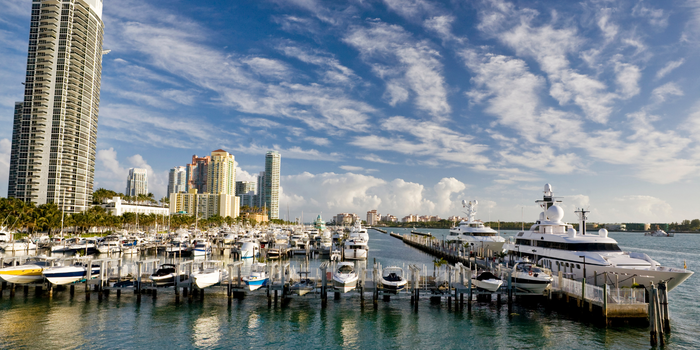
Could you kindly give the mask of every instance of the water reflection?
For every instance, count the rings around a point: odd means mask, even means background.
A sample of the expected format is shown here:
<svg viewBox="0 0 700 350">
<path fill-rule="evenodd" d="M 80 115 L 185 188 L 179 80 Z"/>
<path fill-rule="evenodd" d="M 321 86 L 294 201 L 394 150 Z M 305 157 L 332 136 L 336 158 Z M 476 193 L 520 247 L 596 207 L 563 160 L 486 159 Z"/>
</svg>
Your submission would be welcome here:
<svg viewBox="0 0 700 350">
<path fill-rule="evenodd" d="M 204 317 L 200 316 L 195 322 L 193 328 L 193 346 L 200 348 L 210 348 L 216 346 L 221 338 L 221 334 L 219 330 L 220 326 L 220 322 L 218 316 L 212 316 Z"/>
</svg>

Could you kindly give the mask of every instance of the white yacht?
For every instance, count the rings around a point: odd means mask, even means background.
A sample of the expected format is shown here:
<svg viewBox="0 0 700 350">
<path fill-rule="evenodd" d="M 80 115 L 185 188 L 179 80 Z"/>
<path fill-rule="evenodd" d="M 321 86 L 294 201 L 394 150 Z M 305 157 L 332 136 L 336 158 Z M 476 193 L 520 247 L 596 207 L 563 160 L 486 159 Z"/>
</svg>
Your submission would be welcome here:
<svg viewBox="0 0 700 350">
<path fill-rule="evenodd" d="M 557 204 L 562 201 L 554 199 L 551 185 L 546 184 L 544 188 L 544 199 L 536 201 L 543 209 L 539 218 L 529 231 L 523 231 L 516 234 L 515 242 L 504 244 L 505 248 L 510 255 L 526 257 L 549 269 L 555 274 L 561 271 L 580 281 L 585 275 L 587 283 L 597 283 L 600 287 L 604 284 L 628 287 L 635 283 L 645 286 L 667 280 L 669 291 L 675 288 L 694 273 L 685 269 L 661 266 L 646 254 L 622 251 L 615 240 L 609 237 L 607 229 L 600 229 L 596 235 L 586 232 L 587 211 L 581 210 L 576 211 L 579 216 L 579 232 L 571 225 L 562 221 L 564 210 Z"/>
<path fill-rule="evenodd" d="M 655 231 L 647 232 L 646 231 L 645 236 L 658 237 L 674 237 L 674 233 L 672 232 L 668 233 L 663 230 L 657 228 Z"/>
<path fill-rule="evenodd" d="M 3 226 L 0 226 L 0 242 L 11 242 L 12 240 L 12 234 L 7 227 Z"/>
<path fill-rule="evenodd" d="M 343 254 L 345 259 L 352 260 L 364 260 L 368 258 L 369 247 L 368 245 L 369 237 L 366 229 L 362 227 L 360 222 L 358 220 L 351 230 L 343 248 Z"/>
<path fill-rule="evenodd" d="M 523 261 L 516 263 L 513 268 L 511 278 L 513 286 L 518 292 L 525 293 L 529 293 L 537 295 L 542 295 L 547 287 L 551 284 L 553 278 L 543 268 L 539 267 L 525 259 Z"/>
<path fill-rule="evenodd" d="M 475 219 L 476 213 L 477 200 L 469 201 L 463 200 L 462 203 L 468 219 L 460 221 L 459 226 L 451 228 L 449 234 L 445 240 L 449 242 L 457 242 L 470 245 L 472 249 L 478 249 L 482 248 L 494 252 L 502 252 L 505 241 L 503 237 L 498 235 L 498 232 L 489 227 L 484 225 L 482 221 Z"/>
</svg>

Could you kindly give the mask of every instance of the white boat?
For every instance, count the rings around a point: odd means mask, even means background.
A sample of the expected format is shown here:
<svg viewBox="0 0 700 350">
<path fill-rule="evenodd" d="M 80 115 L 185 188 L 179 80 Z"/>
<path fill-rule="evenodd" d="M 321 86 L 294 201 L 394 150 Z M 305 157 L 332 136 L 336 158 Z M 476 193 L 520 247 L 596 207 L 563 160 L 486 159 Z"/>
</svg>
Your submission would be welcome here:
<svg viewBox="0 0 700 350">
<path fill-rule="evenodd" d="M 9 252 L 18 252 L 30 250 L 37 250 L 37 245 L 28 238 L 24 238 L 13 241 L 7 242 L 0 244 L 0 249 Z"/>
<path fill-rule="evenodd" d="M 356 271 L 353 263 L 345 262 L 339 262 L 337 267 L 332 276 L 333 285 L 335 289 L 340 291 L 346 293 L 356 288 L 359 277 Z"/>
<path fill-rule="evenodd" d="M 120 237 L 115 235 L 106 236 L 105 239 L 97 245 L 97 249 L 99 253 L 104 254 L 108 254 L 121 252 L 121 248 Z"/>
<path fill-rule="evenodd" d="M 89 238 L 82 239 L 76 243 L 71 245 L 68 247 L 70 251 L 79 252 L 85 254 L 90 254 L 96 252 L 97 240 L 91 237 Z"/>
<path fill-rule="evenodd" d="M 368 256 L 369 247 L 366 241 L 361 238 L 357 237 L 355 238 L 348 238 L 345 242 L 343 249 L 344 259 L 349 260 L 366 260 Z"/>
<path fill-rule="evenodd" d="M 384 292 L 393 293 L 395 294 L 404 289 L 407 285 L 407 281 L 404 277 L 404 272 L 402 268 L 394 266 L 386 267 L 382 272 L 381 283 L 381 287 Z"/>
<path fill-rule="evenodd" d="M 209 255 L 211 254 L 212 250 L 211 246 L 208 240 L 203 238 L 198 238 L 193 241 L 193 255 L 196 257 L 200 257 L 204 256 Z"/>
<path fill-rule="evenodd" d="M 647 232 L 646 231 L 645 236 L 658 237 L 674 237 L 674 233 L 672 232 L 668 233 L 663 230 L 659 229 L 656 230 L 651 232 Z"/>
<path fill-rule="evenodd" d="M 498 290 L 501 286 L 503 284 L 503 280 L 489 272 L 482 272 L 472 279 L 472 283 L 476 288 L 483 289 L 490 292 L 494 292 Z"/>
<path fill-rule="evenodd" d="M 253 258 L 259 256 L 260 249 L 257 241 L 244 241 L 241 246 L 240 249 L 240 255 L 241 259 L 248 259 Z"/>
<path fill-rule="evenodd" d="M 176 272 L 176 266 L 173 264 L 163 264 L 149 277 L 153 282 L 155 286 L 163 286 L 174 285 Z"/>
<path fill-rule="evenodd" d="M 220 283 L 228 277 L 228 273 L 225 269 L 221 268 L 221 261 L 208 261 L 203 264 L 203 270 L 197 271 L 199 272 L 192 273 L 192 277 L 196 286 L 201 289 L 203 289 Z"/>
<path fill-rule="evenodd" d="M 341 251 L 337 249 L 333 249 L 331 252 L 330 257 L 329 256 L 330 261 L 340 261 L 342 257 L 341 252 Z"/>
<path fill-rule="evenodd" d="M 484 225 L 482 221 L 475 219 L 476 215 L 476 207 L 478 204 L 478 200 L 469 201 L 463 200 L 462 203 L 467 216 L 466 220 L 460 221 L 459 226 L 451 227 L 449 235 L 444 239 L 449 242 L 456 242 L 469 245 L 473 250 L 482 248 L 497 253 L 502 251 L 505 240 L 503 237 L 498 235 L 498 232 L 489 227 Z"/>
<path fill-rule="evenodd" d="M 242 277 L 242 280 L 249 289 L 250 291 L 254 291 L 262 287 L 267 285 L 269 279 L 265 270 L 266 266 L 265 264 L 255 262 L 251 267 L 251 272 L 246 276 Z"/>
<path fill-rule="evenodd" d="M 542 268 L 537 266 L 533 263 L 526 260 L 516 263 L 512 270 L 511 277 L 512 286 L 520 293 L 529 293 L 537 295 L 542 295 L 547 287 L 551 284 L 553 277 Z"/>
<path fill-rule="evenodd" d="M 39 283 L 44 279 L 42 272 L 44 269 L 50 267 L 49 259 L 45 257 L 34 257 L 29 259 L 21 265 L 11 266 L 0 269 L 0 279 L 4 280 L 10 283 L 20 284 Z"/>
<path fill-rule="evenodd" d="M 6 226 L 0 226 L 0 243 L 5 242 L 10 242 L 13 240 L 13 236 L 12 234 Z"/>
<path fill-rule="evenodd" d="M 581 280 L 585 275 L 587 283 L 595 283 L 599 286 L 606 284 L 621 287 L 631 287 L 634 283 L 646 286 L 664 281 L 668 282 L 668 290 L 670 291 L 682 283 L 694 273 L 685 269 L 661 266 L 645 253 L 623 252 L 615 240 L 609 237 L 606 229 L 599 230 L 597 234 L 589 233 L 585 230 L 588 211 L 578 210 L 580 233 L 573 226 L 562 221 L 564 214 L 563 209 L 558 205 L 561 201 L 554 199 L 551 185 L 547 184 L 544 189 L 544 199 L 536 201 L 543 209 L 539 218 L 529 230 L 516 233 L 515 241 L 504 245 L 509 255 L 526 257 L 556 274 L 560 271 L 571 275 L 574 279 Z"/>
<path fill-rule="evenodd" d="M 64 285 L 73 283 L 81 280 L 87 278 L 87 267 L 81 263 L 68 266 L 54 266 L 43 270 L 42 275 L 51 283 L 57 285 Z M 91 275 L 92 276 L 99 274 L 99 267 L 93 265 Z"/>
</svg>

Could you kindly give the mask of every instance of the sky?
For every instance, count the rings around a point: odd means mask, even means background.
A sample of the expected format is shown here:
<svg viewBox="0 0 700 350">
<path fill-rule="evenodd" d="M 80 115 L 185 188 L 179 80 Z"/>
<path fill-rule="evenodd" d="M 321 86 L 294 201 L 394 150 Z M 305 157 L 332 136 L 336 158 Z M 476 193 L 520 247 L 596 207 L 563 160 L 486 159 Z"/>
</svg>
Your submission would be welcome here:
<svg viewBox="0 0 700 350">
<path fill-rule="evenodd" d="M 159 198 L 166 193 L 168 169 L 221 148 L 235 155 L 238 180 L 252 180 L 264 167 L 264 154 L 273 149 L 282 153 L 280 217 L 330 216 L 347 211 L 364 217 L 370 209 L 400 217 L 410 214 L 450 216 L 462 214 L 461 200 L 479 200 L 478 219 L 507 221 L 536 220 L 540 211 L 534 201 L 541 198 L 544 183 L 551 183 L 565 210 L 564 221 L 575 222 L 574 208 L 588 208 L 590 222 L 671 222 L 700 217 L 698 207 L 700 156 L 700 0 L 561 1 L 295 0 L 207 1 L 163 0 L 104 0 L 105 48 L 111 50 L 103 59 L 95 186 L 123 192 L 129 167 L 143 167 L 149 170 L 149 190 Z M 22 101 L 31 0 L 0 0 L 0 169 L 0 196 L 6 196 L 14 101 Z"/>
</svg>

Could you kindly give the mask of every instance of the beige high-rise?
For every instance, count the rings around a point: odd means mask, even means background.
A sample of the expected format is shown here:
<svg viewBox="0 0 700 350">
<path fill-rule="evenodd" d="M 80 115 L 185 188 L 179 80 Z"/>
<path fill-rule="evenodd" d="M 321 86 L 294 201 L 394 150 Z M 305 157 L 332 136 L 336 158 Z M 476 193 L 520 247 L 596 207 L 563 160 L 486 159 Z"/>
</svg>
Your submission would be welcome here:
<svg viewBox="0 0 700 350">
<path fill-rule="evenodd" d="M 207 170 L 208 171 L 207 182 L 207 192 L 211 194 L 220 194 L 235 195 L 235 177 L 236 173 L 234 156 L 223 150 L 219 149 L 211 153 L 210 159 Z"/>
<path fill-rule="evenodd" d="M 8 196 L 38 204 L 55 203 L 69 212 L 79 212 L 88 208 L 92 200 L 102 61 L 103 24 L 102 19 L 102 0 L 32 0 L 32 8 L 24 101 L 16 105 L 12 144 Z"/>
</svg>

